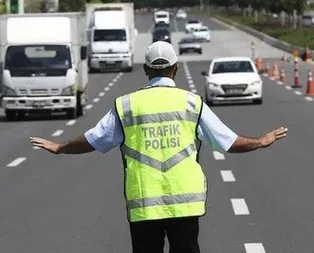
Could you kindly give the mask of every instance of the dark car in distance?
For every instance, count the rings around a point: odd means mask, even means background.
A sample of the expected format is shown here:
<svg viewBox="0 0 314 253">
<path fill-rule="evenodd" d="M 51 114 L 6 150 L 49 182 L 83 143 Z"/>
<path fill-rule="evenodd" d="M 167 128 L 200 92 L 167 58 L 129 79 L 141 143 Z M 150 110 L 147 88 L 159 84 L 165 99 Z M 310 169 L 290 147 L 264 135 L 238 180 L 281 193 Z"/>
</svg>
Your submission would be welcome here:
<svg viewBox="0 0 314 253">
<path fill-rule="evenodd" d="M 152 40 L 153 42 L 160 41 L 164 41 L 170 43 L 171 43 L 171 35 L 170 30 L 164 27 L 157 27 L 153 30 L 152 35 Z"/>
</svg>

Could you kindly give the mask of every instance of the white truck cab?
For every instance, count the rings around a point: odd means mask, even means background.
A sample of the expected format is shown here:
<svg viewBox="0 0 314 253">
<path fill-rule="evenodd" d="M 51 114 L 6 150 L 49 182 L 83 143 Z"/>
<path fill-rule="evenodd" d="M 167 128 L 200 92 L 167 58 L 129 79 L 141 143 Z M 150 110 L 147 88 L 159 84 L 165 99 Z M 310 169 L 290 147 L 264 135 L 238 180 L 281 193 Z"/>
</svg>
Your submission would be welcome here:
<svg viewBox="0 0 314 253">
<path fill-rule="evenodd" d="M 163 24 L 170 25 L 170 15 L 168 11 L 156 11 L 154 14 L 154 23 L 157 24 Z"/>
<path fill-rule="evenodd" d="M 121 4 L 116 6 L 113 4 L 102 4 L 98 7 L 95 7 L 93 10 L 89 10 L 90 14 L 88 16 L 90 20 L 89 27 L 89 39 L 90 43 L 89 54 L 89 65 L 90 71 L 97 70 L 105 70 L 118 69 L 131 71 L 133 67 L 133 59 L 135 34 L 134 23 L 134 15 L 133 4 Z M 88 4 L 89 9 L 93 9 L 93 4 Z"/>
<path fill-rule="evenodd" d="M 87 86 L 88 80 L 86 49 L 82 35 L 86 33 L 80 29 L 85 22 L 83 13 L 60 13 L 56 14 L 41 14 L 7 15 L 1 16 L 0 22 L 1 28 L 1 35 L 0 39 L 1 43 L 2 79 L 2 107 L 4 108 L 7 120 L 14 120 L 21 115 L 32 112 L 42 112 L 65 111 L 69 118 L 75 118 L 83 114 L 83 108 L 86 98 L 85 91 Z"/>
</svg>

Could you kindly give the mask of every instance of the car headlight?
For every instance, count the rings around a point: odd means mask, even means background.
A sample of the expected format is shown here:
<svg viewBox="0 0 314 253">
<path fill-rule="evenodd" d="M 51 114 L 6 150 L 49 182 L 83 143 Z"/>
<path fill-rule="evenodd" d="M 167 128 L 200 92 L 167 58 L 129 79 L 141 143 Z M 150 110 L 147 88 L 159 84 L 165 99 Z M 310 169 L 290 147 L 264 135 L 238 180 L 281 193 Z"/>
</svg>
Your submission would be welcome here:
<svg viewBox="0 0 314 253">
<path fill-rule="evenodd" d="M 262 81 L 261 80 L 257 80 L 259 81 L 256 81 L 250 84 L 253 86 L 257 85 L 261 85 Z"/>
<path fill-rule="evenodd" d="M 64 96 L 71 96 L 76 94 L 76 85 L 74 84 L 72 85 L 67 87 L 62 90 L 61 95 Z"/>
<path fill-rule="evenodd" d="M 208 86 L 209 88 L 214 87 L 219 87 L 219 85 L 215 83 L 208 83 Z"/>
<path fill-rule="evenodd" d="M 9 87 L 3 85 L 2 88 L 2 96 L 17 96 L 17 94 L 15 90 Z"/>
</svg>

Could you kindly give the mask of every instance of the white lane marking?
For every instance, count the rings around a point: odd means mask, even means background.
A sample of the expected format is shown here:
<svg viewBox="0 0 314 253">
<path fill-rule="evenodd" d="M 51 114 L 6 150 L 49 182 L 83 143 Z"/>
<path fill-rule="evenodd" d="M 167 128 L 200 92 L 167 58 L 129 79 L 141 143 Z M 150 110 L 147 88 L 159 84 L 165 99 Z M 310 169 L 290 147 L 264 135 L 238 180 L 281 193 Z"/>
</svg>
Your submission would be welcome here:
<svg viewBox="0 0 314 253">
<path fill-rule="evenodd" d="M 261 74 L 266 77 L 269 76 L 265 73 Z"/>
<path fill-rule="evenodd" d="M 277 81 L 278 86 L 279 85 L 283 85 L 283 82 L 281 81 Z"/>
<path fill-rule="evenodd" d="M 104 90 L 105 91 L 109 91 L 111 89 L 109 87 L 105 87 Z"/>
<path fill-rule="evenodd" d="M 221 153 L 217 151 L 213 151 L 213 155 L 216 161 L 217 160 L 224 160 L 225 158 L 224 154 Z"/>
<path fill-rule="evenodd" d="M 97 103 L 101 100 L 98 98 L 97 98 L 93 99 L 94 104 L 95 103 Z"/>
<path fill-rule="evenodd" d="M 111 81 L 114 83 L 118 81 L 117 80 L 119 79 L 115 78 Z"/>
<path fill-rule="evenodd" d="M 234 176 L 231 170 L 221 170 L 221 175 L 224 182 L 234 182 L 236 181 Z"/>
<path fill-rule="evenodd" d="M 100 92 L 99 95 L 101 97 L 105 95 L 105 93 L 104 92 Z"/>
<path fill-rule="evenodd" d="M 19 157 L 17 158 L 7 165 L 7 167 L 15 167 L 17 166 L 26 160 L 26 157 Z"/>
<path fill-rule="evenodd" d="M 192 80 L 192 77 L 191 76 L 187 76 L 185 77 L 189 80 Z"/>
<path fill-rule="evenodd" d="M 90 110 L 93 106 L 94 105 L 90 104 L 85 107 L 86 110 Z"/>
<path fill-rule="evenodd" d="M 42 149 L 41 148 L 36 146 L 33 146 L 33 149 L 38 150 Z"/>
<path fill-rule="evenodd" d="M 244 199 L 231 199 L 232 206 L 234 211 L 235 215 L 249 215 L 250 213 L 247 205 Z"/>
<path fill-rule="evenodd" d="M 191 89 L 191 92 L 196 93 L 197 93 L 197 90 L 195 89 Z"/>
<path fill-rule="evenodd" d="M 264 248 L 262 243 L 248 243 L 244 244 L 244 245 L 246 252 L 247 253 L 266 253 L 265 249 Z"/>
<path fill-rule="evenodd" d="M 195 88 L 195 85 L 194 84 L 190 84 L 189 86 L 191 89 Z"/>
<path fill-rule="evenodd" d="M 285 87 L 287 90 L 291 90 L 293 88 L 289 86 L 285 86 Z"/>
<path fill-rule="evenodd" d="M 71 120 L 66 123 L 67 126 L 71 126 L 75 124 L 76 122 L 76 120 Z"/>
<path fill-rule="evenodd" d="M 64 130 L 57 130 L 51 135 L 54 137 L 55 137 L 59 136 L 63 134 Z"/>
<path fill-rule="evenodd" d="M 306 96 L 305 99 L 305 100 L 309 101 L 313 101 L 313 98 L 311 97 Z"/>
<path fill-rule="evenodd" d="M 110 87 L 111 87 L 115 84 L 112 82 L 111 82 L 107 85 Z"/>
<path fill-rule="evenodd" d="M 121 72 L 119 73 L 120 77 L 124 75 L 123 74 L 125 73 Z"/>
<path fill-rule="evenodd" d="M 188 80 L 189 85 L 190 84 L 193 84 L 195 82 L 192 80 Z"/>
<path fill-rule="evenodd" d="M 294 91 L 295 94 L 298 95 L 302 95 L 302 92 L 298 91 Z"/>
</svg>

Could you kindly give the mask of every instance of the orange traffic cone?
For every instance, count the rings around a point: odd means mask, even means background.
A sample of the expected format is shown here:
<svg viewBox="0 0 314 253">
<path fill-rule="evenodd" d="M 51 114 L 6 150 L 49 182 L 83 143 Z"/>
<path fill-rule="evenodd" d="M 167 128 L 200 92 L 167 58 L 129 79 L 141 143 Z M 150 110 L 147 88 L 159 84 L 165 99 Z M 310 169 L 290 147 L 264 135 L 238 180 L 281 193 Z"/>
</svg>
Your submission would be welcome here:
<svg viewBox="0 0 314 253">
<path fill-rule="evenodd" d="M 280 72 L 280 80 L 283 84 L 286 80 L 286 78 L 284 69 L 282 68 Z"/>
<path fill-rule="evenodd" d="M 279 68 L 277 63 L 274 63 L 273 68 L 272 74 L 272 78 L 275 80 L 278 80 L 280 77 Z"/>
<path fill-rule="evenodd" d="M 267 61 L 265 71 L 268 76 L 270 77 L 271 76 L 271 72 L 269 63 Z"/>
<path fill-rule="evenodd" d="M 257 69 L 260 74 L 263 70 L 263 63 L 261 57 L 257 57 L 255 63 Z"/>
<path fill-rule="evenodd" d="M 284 63 L 289 63 L 289 61 L 287 55 L 283 55 L 282 60 Z"/>
<path fill-rule="evenodd" d="M 312 73 L 312 71 L 308 70 L 308 79 L 307 84 L 306 95 L 313 96 L 314 96 L 314 83 Z"/>
<path fill-rule="evenodd" d="M 312 59 L 311 51 L 310 51 L 309 47 L 306 47 L 305 54 L 305 61 L 311 61 Z"/>
</svg>

